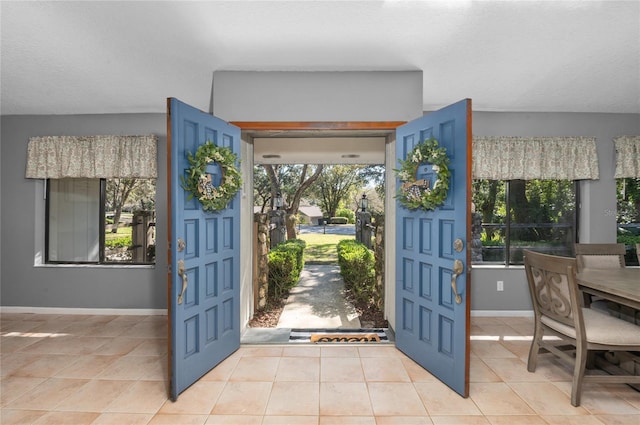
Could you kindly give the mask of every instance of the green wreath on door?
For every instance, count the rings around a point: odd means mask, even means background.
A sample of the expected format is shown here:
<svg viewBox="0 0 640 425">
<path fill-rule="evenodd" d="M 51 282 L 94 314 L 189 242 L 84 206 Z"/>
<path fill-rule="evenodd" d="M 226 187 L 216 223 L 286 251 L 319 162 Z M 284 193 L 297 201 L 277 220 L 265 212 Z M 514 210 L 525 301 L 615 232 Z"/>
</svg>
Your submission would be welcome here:
<svg viewBox="0 0 640 425">
<path fill-rule="evenodd" d="M 395 170 L 401 183 L 396 197 L 402 206 L 411 210 L 421 209 L 426 210 L 434 210 L 439 206 L 443 205 L 448 195 L 451 173 L 449 169 L 450 161 L 445 148 L 440 146 L 437 140 L 433 137 L 416 145 L 412 151 L 407 155 L 406 160 L 399 160 L 401 167 Z M 420 165 L 425 163 L 432 164 L 432 169 L 437 174 L 432 188 L 428 180 L 417 179 L 417 172 Z"/>
<path fill-rule="evenodd" d="M 188 159 L 190 166 L 187 170 L 186 177 L 181 176 L 182 187 L 188 193 L 187 200 L 197 197 L 204 211 L 214 212 L 224 209 L 231 201 L 242 186 L 242 179 L 240 169 L 235 165 L 239 162 L 237 156 L 230 148 L 217 146 L 212 141 L 207 141 L 196 150 L 195 154 L 188 153 Z M 221 184 L 217 187 L 213 185 L 212 176 L 205 171 L 209 164 L 219 164 L 221 171 Z"/>
</svg>

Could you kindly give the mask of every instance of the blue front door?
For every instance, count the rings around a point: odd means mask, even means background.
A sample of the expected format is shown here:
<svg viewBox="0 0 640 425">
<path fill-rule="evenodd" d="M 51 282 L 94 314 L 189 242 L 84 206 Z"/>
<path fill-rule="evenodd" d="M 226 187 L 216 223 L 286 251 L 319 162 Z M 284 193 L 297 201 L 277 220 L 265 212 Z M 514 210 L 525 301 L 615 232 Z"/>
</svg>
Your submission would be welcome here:
<svg viewBox="0 0 640 425">
<path fill-rule="evenodd" d="M 471 130 L 471 100 L 467 99 L 434 112 L 399 127 L 396 132 L 396 158 L 404 160 L 416 145 L 432 137 L 438 141 L 439 145 L 446 148 L 451 174 L 449 190 L 444 204 L 434 210 L 408 209 L 397 202 L 396 241 L 396 347 L 464 397 L 468 397 L 469 367 L 469 323 L 470 311 L 469 288 L 469 258 L 467 248 L 470 241 L 470 222 Z M 426 179 L 432 188 L 436 178 L 432 165 L 425 161 L 418 169 L 416 180 Z M 403 183 L 397 179 L 397 188 Z M 456 297 L 453 286 L 460 296 Z"/>
<path fill-rule="evenodd" d="M 219 363 L 240 347 L 239 307 L 239 194 L 224 209 L 214 212 L 204 212 L 197 198 L 187 199 L 188 195 L 182 187 L 180 179 L 189 167 L 188 154 L 195 154 L 199 146 L 210 140 L 217 146 L 230 147 L 239 158 L 240 138 L 240 129 L 213 116 L 170 97 L 167 101 L 168 113 L 168 171 L 170 215 L 169 220 L 170 271 L 168 276 L 169 340 L 170 392 L 172 400 L 176 400 L 178 395 Z M 216 176 L 216 167 L 206 171 L 213 176 L 214 184 L 218 184 L 220 176 Z"/>
</svg>

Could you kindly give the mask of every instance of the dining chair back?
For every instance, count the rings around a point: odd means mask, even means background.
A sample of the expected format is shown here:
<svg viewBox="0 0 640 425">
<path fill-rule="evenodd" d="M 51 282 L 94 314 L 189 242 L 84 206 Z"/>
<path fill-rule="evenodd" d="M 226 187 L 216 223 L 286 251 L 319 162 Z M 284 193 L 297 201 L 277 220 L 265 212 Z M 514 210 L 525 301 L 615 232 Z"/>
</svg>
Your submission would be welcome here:
<svg viewBox="0 0 640 425">
<path fill-rule="evenodd" d="M 584 268 L 618 268 L 625 267 L 625 245 L 616 243 L 576 243 L 574 246 L 578 272 Z M 620 305 L 610 301 L 584 294 L 583 298 L 585 305 L 602 310 L 617 317 L 622 314 Z"/>
<path fill-rule="evenodd" d="M 600 374 L 595 376 L 585 374 L 588 355 L 590 351 L 640 351 L 640 328 L 636 325 L 590 308 L 583 307 L 579 300 L 581 295 L 575 278 L 577 262 L 574 258 L 556 256 L 524 250 L 524 264 L 534 312 L 534 334 L 529 353 L 527 368 L 529 372 L 536 372 L 539 351 L 545 350 L 573 364 L 573 374 L 571 400 L 572 406 L 579 406 L 581 397 L 583 382 L 640 383 L 640 376 L 631 374 L 617 375 Z M 547 338 L 553 335 L 557 338 Z M 570 351 L 565 350 L 570 346 Z"/>
<path fill-rule="evenodd" d="M 574 245 L 578 271 L 584 268 L 616 268 L 625 267 L 625 245 L 620 243 L 577 243 Z"/>
</svg>

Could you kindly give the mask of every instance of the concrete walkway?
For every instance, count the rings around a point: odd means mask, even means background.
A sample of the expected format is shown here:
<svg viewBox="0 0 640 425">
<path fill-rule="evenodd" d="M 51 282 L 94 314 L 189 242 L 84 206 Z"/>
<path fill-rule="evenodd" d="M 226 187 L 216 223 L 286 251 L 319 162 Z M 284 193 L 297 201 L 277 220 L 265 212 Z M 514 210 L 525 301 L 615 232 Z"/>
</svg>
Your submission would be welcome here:
<svg viewBox="0 0 640 425">
<path fill-rule="evenodd" d="M 357 329 L 361 327 L 360 321 L 355 309 L 351 303 L 347 302 L 344 296 L 344 282 L 340 274 L 338 265 L 308 265 L 303 269 L 299 283 L 291 291 L 276 328 L 246 328 L 241 337 L 241 344 L 285 344 L 289 342 L 290 333 L 292 329 L 333 329 L 337 328 L 350 329 Z"/>
<path fill-rule="evenodd" d="M 356 329 L 361 327 L 357 313 L 352 304 L 345 300 L 344 293 L 344 283 L 339 271 L 339 265 L 305 265 L 298 285 L 291 289 L 285 306 L 276 328 L 347 328 Z"/>
</svg>

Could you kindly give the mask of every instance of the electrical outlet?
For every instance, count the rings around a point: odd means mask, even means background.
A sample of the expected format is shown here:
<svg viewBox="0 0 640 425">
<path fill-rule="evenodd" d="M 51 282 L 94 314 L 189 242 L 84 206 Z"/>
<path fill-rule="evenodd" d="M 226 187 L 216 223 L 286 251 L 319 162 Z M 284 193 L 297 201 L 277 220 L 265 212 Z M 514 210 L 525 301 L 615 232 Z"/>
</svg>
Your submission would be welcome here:
<svg viewBox="0 0 640 425">
<path fill-rule="evenodd" d="M 504 291 L 504 282 L 502 281 L 497 281 L 497 291 Z"/>
</svg>

